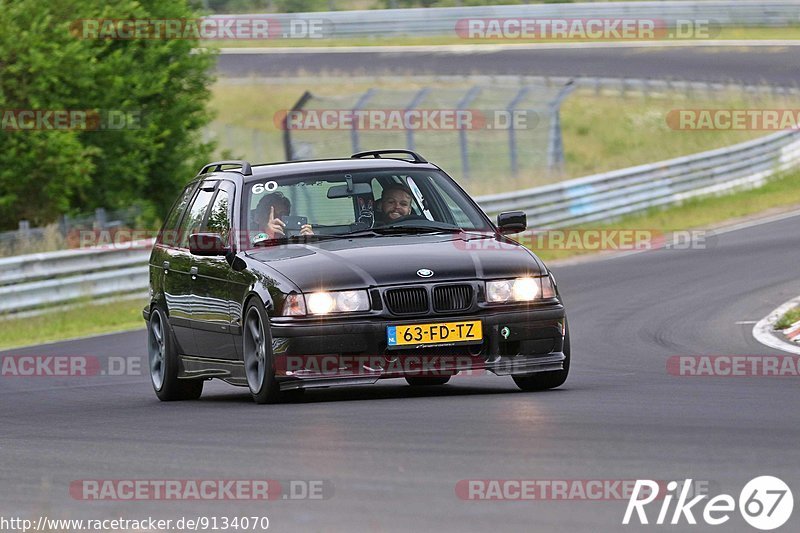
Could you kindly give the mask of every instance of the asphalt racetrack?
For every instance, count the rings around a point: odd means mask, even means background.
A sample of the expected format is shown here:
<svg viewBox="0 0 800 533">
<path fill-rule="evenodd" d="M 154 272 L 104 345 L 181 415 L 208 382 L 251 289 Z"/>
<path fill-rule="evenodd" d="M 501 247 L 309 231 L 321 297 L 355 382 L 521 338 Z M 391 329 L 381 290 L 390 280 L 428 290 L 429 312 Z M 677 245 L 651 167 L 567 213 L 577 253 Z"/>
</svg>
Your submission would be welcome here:
<svg viewBox="0 0 800 533">
<path fill-rule="evenodd" d="M 295 49 L 290 53 L 275 51 L 264 54 L 242 53 L 227 53 L 219 56 L 217 71 L 220 76 L 230 77 L 299 75 L 467 75 L 471 74 L 494 75 L 573 76 L 654 79 L 673 79 L 724 83 L 767 84 L 774 86 L 793 86 L 797 84 L 800 67 L 800 50 L 797 46 L 707 47 L 677 47 L 673 48 L 631 47 L 600 47 L 592 48 L 530 49 L 526 47 L 515 49 L 483 47 L 480 51 L 467 51 L 458 53 L 430 50 L 420 51 L 358 52 L 340 52 L 330 49 L 323 53 Z"/>
<path fill-rule="evenodd" d="M 656 531 L 755 531 L 735 512 L 726 526 L 621 526 L 627 500 L 473 501 L 459 498 L 455 490 L 459 480 L 484 479 L 593 480 L 701 480 L 713 494 L 738 494 L 746 482 L 759 475 L 777 475 L 796 491 L 800 486 L 798 455 L 800 389 L 797 377 L 680 377 L 666 372 L 671 355 L 779 354 L 753 340 L 752 325 L 780 303 L 800 293 L 797 278 L 800 214 L 779 220 L 708 237 L 707 249 L 654 251 L 554 268 L 569 314 L 572 332 L 572 373 L 562 389 L 540 393 L 521 393 L 509 377 L 459 376 L 444 386 L 416 391 L 398 379 L 371 386 L 309 391 L 303 399 L 289 404 L 256 407 L 245 390 L 212 381 L 199 402 L 160 403 L 153 393 L 147 375 L 46 378 L 0 377 L 0 458 L 3 481 L 0 485 L 0 515 L 61 518 L 224 516 L 268 516 L 275 531 Z M 83 501 L 70 495 L 70 482 L 89 479 L 255 479 L 325 481 L 324 499 L 295 501 Z M 0 355 L 78 355 L 146 358 L 145 333 L 140 331 L 15 350 Z M 780 531 L 794 530 L 797 516 Z"/>
</svg>

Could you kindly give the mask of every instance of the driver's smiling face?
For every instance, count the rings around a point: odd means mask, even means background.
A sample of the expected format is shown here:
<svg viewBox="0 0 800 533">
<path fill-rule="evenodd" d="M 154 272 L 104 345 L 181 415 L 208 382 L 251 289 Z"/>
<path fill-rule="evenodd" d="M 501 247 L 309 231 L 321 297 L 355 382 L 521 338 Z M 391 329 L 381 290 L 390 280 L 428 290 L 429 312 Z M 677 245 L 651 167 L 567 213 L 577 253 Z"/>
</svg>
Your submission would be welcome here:
<svg viewBox="0 0 800 533">
<path fill-rule="evenodd" d="M 403 191 L 397 189 L 393 189 L 385 193 L 382 198 L 381 208 L 385 216 L 391 220 L 396 220 L 411 214 L 411 205 L 412 199 L 410 195 Z"/>
</svg>

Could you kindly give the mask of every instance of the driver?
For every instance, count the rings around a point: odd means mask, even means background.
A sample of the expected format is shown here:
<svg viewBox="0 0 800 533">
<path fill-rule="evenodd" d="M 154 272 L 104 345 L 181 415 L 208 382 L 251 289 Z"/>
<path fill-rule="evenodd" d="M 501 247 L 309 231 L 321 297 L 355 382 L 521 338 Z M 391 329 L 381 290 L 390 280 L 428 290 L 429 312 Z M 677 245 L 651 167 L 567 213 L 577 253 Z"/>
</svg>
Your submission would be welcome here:
<svg viewBox="0 0 800 533">
<path fill-rule="evenodd" d="M 291 211 L 291 201 L 280 192 L 276 192 L 267 194 L 260 199 L 254 214 L 254 221 L 259 231 L 264 230 L 270 239 L 280 238 L 284 236 L 285 223 L 280 219 L 290 215 Z M 301 227 L 300 234 L 305 236 L 314 234 L 310 224 L 306 224 Z"/>
<path fill-rule="evenodd" d="M 382 190 L 382 196 L 379 201 L 380 211 L 383 223 L 389 223 L 411 215 L 412 209 L 413 196 L 410 189 L 406 186 L 401 184 L 391 184 Z"/>
</svg>

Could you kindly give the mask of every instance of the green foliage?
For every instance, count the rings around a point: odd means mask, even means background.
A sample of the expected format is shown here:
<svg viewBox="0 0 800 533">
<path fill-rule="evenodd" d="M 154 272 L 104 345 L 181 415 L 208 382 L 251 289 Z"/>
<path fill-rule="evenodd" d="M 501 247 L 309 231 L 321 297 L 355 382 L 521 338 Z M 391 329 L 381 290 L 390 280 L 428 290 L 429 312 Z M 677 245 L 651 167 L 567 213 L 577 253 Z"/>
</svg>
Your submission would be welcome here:
<svg viewBox="0 0 800 533">
<path fill-rule="evenodd" d="M 786 312 L 776 323 L 774 328 L 777 330 L 784 329 L 788 328 L 800 320 L 800 307 L 796 307 Z"/>
<path fill-rule="evenodd" d="M 0 0 L 0 73 L 0 110 L 88 110 L 97 112 L 104 123 L 108 117 L 127 117 L 120 129 L 65 129 L 0 131 L 0 228 L 13 228 L 20 219 L 29 219 L 33 225 L 43 225 L 66 213 L 86 212 L 98 207 L 117 209 L 137 204 L 152 218 L 165 213 L 177 192 L 207 158 L 212 147 L 200 141 L 200 129 L 211 120 L 206 104 L 210 96 L 208 85 L 213 81 L 208 74 L 215 58 L 207 53 L 189 54 L 198 42 L 188 39 L 142 39 L 122 40 L 81 38 L 77 19 L 184 19 L 197 17 L 183 1 L 163 2 L 156 0 L 50 0 Z"/>
<path fill-rule="evenodd" d="M 297 12 L 306 12 L 328 7 L 325 3 L 318 0 L 283 0 L 277 3 L 277 6 L 280 11 L 292 13 Z"/>
</svg>

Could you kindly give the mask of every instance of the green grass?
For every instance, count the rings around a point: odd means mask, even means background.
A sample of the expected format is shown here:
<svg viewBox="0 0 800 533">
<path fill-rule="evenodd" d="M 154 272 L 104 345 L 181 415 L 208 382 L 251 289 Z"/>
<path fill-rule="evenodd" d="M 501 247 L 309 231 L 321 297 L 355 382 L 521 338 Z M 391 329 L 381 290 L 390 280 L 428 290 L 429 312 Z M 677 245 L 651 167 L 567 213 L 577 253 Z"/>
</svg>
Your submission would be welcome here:
<svg viewBox="0 0 800 533">
<path fill-rule="evenodd" d="M 723 93 L 710 97 L 704 93 L 689 95 L 677 92 L 645 98 L 642 94 L 624 97 L 611 93 L 594 94 L 592 90 L 584 89 L 575 92 L 565 100 L 562 109 L 562 132 L 565 149 L 566 177 L 577 177 L 659 161 L 743 142 L 764 135 L 769 132 L 745 131 L 683 131 L 671 129 L 666 120 L 668 113 L 676 109 L 734 109 L 754 107 L 762 108 L 779 107 L 786 105 L 782 100 L 769 97 L 747 96 L 733 92 Z"/>
<path fill-rule="evenodd" d="M 213 48 L 288 47 L 342 47 L 365 46 L 437 46 L 467 44 L 499 45 L 571 42 L 609 42 L 608 40 L 574 39 L 466 39 L 454 34 L 439 36 L 396 36 L 381 38 L 351 38 L 289 39 L 241 40 L 219 41 L 205 41 L 201 45 Z M 781 27 L 739 27 L 721 28 L 718 34 L 709 36 L 713 40 L 800 40 L 800 25 Z M 680 39 L 666 39 L 658 42 L 669 42 Z"/>
<path fill-rule="evenodd" d="M 792 309 L 788 311 L 777 321 L 774 328 L 779 330 L 788 328 L 800 320 L 800 306 Z"/>
<path fill-rule="evenodd" d="M 682 205 L 650 210 L 621 218 L 613 222 L 578 226 L 574 229 L 612 230 L 617 229 L 641 229 L 667 233 L 674 231 L 694 229 L 708 229 L 725 221 L 757 214 L 771 209 L 800 206 L 800 172 L 794 172 L 768 182 L 760 188 L 735 192 L 731 194 L 695 198 L 686 201 Z M 533 251 L 544 260 L 558 260 L 593 253 L 593 250 L 543 250 L 534 248 Z"/>
<path fill-rule="evenodd" d="M 148 301 L 143 298 L 94 305 L 87 303 L 71 309 L 50 312 L 43 315 L 28 318 L 16 319 L 12 318 L 0 319 L 0 349 L 5 349 L 84 336 L 116 332 L 145 326 L 141 311 Z"/>
</svg>

